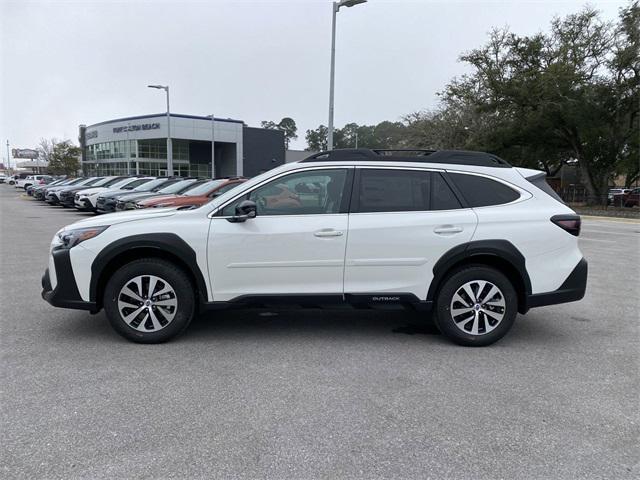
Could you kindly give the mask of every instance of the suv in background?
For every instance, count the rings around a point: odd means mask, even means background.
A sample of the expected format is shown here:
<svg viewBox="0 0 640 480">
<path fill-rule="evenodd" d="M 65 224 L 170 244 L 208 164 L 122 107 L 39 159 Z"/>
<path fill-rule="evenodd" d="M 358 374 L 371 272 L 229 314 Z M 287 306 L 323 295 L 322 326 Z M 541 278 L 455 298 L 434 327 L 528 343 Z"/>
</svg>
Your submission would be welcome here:
<svg viewBox="0 0 640 480">
<path fill-rule="evenodd" d="M 525 314 L 532 307 L 577 301 L 585 295 L 588 265 L 578 247 L 581 218 L 563 203 L 545 181 L 545 172 L 513 167 L 498 157 L 481 152 L 431 151 L 400 152 L 353 149 L 324 152 L 295 163 L 288 163 L 248 180 L 196 209 L 143 209 L 80 221 L 61 229 L 52 239 L 48 269 L 42 278 L 43 298 L 54 306 L 98 311 L 103 308 L 113 328 L 126 339 L 147 344 L 169 340 L 186 329 L 196 312 L 233 306 L 278 303 L 317 305 L 347 304 L 357 307 L 398 305 L 433 314 L 439 330 L 455 343 L 472 346 L 488 345 L 502 338 L 512 326 L 518 312 Z"/>
<path fill-rule="evenodd" d="M 30 186 L 34 184 L 38 184 L 40 185 L 48 183 L 52 181 L 53 177 L 49 175 L 30 175 L 23 179 L 18 179 L 16 182 L 16 188 L 22 188 L 25 190 Z"/>
</svg>

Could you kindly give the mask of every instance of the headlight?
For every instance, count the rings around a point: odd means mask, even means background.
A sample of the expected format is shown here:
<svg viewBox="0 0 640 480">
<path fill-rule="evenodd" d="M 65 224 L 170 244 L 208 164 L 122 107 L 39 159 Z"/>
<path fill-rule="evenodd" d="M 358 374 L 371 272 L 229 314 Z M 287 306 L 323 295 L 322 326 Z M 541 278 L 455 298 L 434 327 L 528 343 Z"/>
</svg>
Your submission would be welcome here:
<svg viewBox="0 0 640 480">
<path fill-rule="evenodd" d="M 107 226 L 100 226 L 96 227 L 91 227 L 68 230 L 62 231 L 57 234 L 57 236 L 60 242 L 55 249 L 69 249 L 86 240 L 88 240 L 97 236 L 109 227 Z"/>
</svg>

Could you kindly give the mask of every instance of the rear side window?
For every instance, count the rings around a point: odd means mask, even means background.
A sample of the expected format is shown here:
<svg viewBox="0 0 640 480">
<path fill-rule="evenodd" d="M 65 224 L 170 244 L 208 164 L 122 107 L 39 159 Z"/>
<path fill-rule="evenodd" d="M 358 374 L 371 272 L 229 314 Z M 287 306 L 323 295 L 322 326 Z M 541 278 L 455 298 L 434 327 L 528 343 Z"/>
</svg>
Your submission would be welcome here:
<svg viewBox="0 0 640 480">
<path fill-rule="evenodd" d="M 363 169 L 360 174 L 359 203 L 358 212 L 392 212 L 415 211 L 424 211 L 429 209 L 430 187 L 430 181 L 429 172 L 382 169 Z"/>
<path fill-rule="evenodd" d="M 546 181 L 546 175 L 543 173 L 525 178 L 532 184 L 559 202 L 564 203 L 560 196 L 556 193 Z"/>
<path fill-rule="evenodd" d="M 511 188 L 501 183 L 482 176 L 453 173 L 449 173 L 449 176 L 457 188 L 467 201 L 471 207 L 479 207 L 506 204 L 516 200 L 520 197 L 519 193 Z"/>
</svg>

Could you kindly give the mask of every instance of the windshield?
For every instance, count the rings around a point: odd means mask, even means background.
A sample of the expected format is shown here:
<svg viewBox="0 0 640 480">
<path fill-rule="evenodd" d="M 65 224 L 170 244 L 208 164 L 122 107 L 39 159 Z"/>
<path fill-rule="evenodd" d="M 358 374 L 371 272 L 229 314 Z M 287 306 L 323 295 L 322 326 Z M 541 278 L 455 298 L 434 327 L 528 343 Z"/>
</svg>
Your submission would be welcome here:
<svg viewBox="0 0 640 480">
<path fill-rule="evenodd" d="M 196 181 L 195 179 L 190 179 L 192 180 L 177 181 L 159 190 L 158 192 L 164 194 L 171 194 L 176 193 L 182 190 L 189 185 L 190 185 Z"/>
<path fill-rule="evenodd" d="M 211 180 L 196 186 L 188 190 L 183 194 L 190 196 L 196 196 L 205 195 L 215 188 L 216 188 L 225 182 L 225 180 Z"/>
<path fill-rule="evenodd" d="M 129 179 L 130 181 L 119 187 L 120 189 L 127 190 L 132 190 L 132 192 L 135 188 L 152 180 L 153 179 L 147 178 L 144 178 L 140 179 L 135 179 L 133 180 Z"/>
<path fill-rule="evenodd" d="M 167 180 L 166 178 L 160 178 L 162 179 L 157 179 L 146 182 L 144 185 L 141 185 L 133 189 L 134 191 L 141 192 L 147 192 L 152 190 L 160 185 L 164 184 Z"/>
<path fill-rule="evenodd" d="M 89 179 L 83 178 L 76 178 L 63 185 L 76 185 L 81 184 L 79 185 L 85 184 L 83 183 Z"/>
<path fill-rule="evenodd" d="M 98 187 L 110 187 L 119 182 L 122 180 L 122 177 L 109 177 L 105 178 L 101 181 L 93 185 L 93 186 Z"/>
<path fill-rule="evenodd" d="M 96 178 L 92 178 L 85 182 L 80 185 L 88 186 L 92 186 L 103 179 L 103 177 L 98 177 Z"/>
</svg>

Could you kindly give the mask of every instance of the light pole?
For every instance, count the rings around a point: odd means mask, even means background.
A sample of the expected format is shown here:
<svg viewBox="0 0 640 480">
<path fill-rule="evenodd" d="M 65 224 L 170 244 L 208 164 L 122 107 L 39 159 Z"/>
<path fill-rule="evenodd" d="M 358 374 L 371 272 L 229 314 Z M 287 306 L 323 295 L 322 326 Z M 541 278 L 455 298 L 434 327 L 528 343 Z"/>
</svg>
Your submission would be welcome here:
<svg viewBox="0 0 640 480">
<path fill-rule="evenodd" d="M 211 152 L 212 161 L 211 176 L 212 179 L 215 178 L 215 121 L 214 114 L 211 114 L 211 137 L 212 141 Z"/>
<path fill-rule="evenodd" d="M 9 149 L 9 140 L 7 140 L 6 143 L 7 153 L 7 157 L 8 171 L 11 172 L 11 159 Z"/>
<path fill-rule="evenodd" d="M 334 88 L 335 66 L 335 46 L 336 24 L 336 15 L 341 7 L 352 7 L 359 4 L 367 2 L 367 0 L 344 0 L 332 3 L 332 33 L 331 56 L 330 79 L 329 110 L 328 130 L 327 147 L 328 151 L 333 149 L 333 137 L 334 101 Z"/>
<path fill-rule="evenodd" d="M 169 86 L 157 85 L 148 85 L 149 88 L 152 88 L 165 90 L 166 94 L 167 106 L 167 114 L 166 112 L 167 120 L 167 172 L 168 176 L 173 176 L 173 160 L 172 143 L 170 127 L 170 117 L 169 94 Z"/>
</svg>

